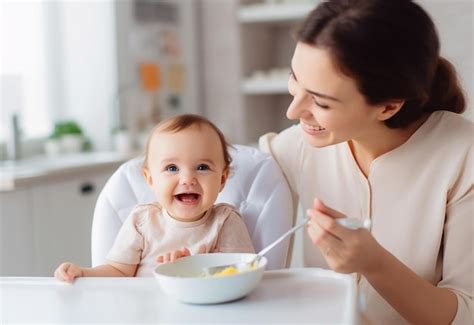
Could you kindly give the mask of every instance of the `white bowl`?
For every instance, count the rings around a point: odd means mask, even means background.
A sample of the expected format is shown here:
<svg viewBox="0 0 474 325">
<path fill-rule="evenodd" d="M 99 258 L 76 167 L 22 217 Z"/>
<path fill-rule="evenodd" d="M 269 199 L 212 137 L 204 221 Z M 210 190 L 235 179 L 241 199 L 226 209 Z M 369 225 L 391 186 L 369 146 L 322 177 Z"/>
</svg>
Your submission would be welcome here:
<svg viewBox="0 0 474 325">
<path fill-rule="evenodd" d="M 264 270 L 268 260 L 263 256 L 255 269 L 236 274 L 218 277 L 207 277 L 203 276 L 203 268 L 249 261 L 256 255 L 254 254 L 232 253 L 214 253 L 212 254 L 201 254 L 184 257 L 172 263 L 162 264 L 155 269 L 154 274 L 164 292 L 170 296 L 182 302 L 196 304 L 209 304 L 226 302 L 238 299 L 248 294 L 257 286 L 263 275 Z"/>
</svg>

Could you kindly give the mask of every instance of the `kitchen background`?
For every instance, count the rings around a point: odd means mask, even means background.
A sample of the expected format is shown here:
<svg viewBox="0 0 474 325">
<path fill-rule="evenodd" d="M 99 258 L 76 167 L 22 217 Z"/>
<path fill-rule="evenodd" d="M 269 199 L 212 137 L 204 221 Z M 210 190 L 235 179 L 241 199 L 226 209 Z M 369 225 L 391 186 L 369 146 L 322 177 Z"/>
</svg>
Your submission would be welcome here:
<svg viewBox="0 0 474 325">
<path fill-rule="evenodd" d="M 290 60 L 294 46 L 290 30 L 319 2 L 312 0 L 239 1 L 235 0 L 167 0 L 7 1 L 0 2 L 1 27 L 0 51 L 2 55 L 0 71 L 0 275 L 33 275 L 50 276 L 59 262 L 68 260 L 86 265 L 90 264 L 90 232 L 95 201 L 106 180 L 121 163 L 140 153 L 149 130 L 158 121 L 172 115 L 188 112 L 206 115 L 221 128 L 232 143 L 256 145 L 259 135 L 271 131 L 279 131 L 290 125 L 284 114 L 290 100 L 286 87 Z M 419 1 L 435 20 L 441 38 L 442 54 L 453 62 L 459 73 L 471 106 L 474 90 L 474 1 Z M 464 115 L 474 121 L 474 113 L 471 107 Z"/>
</svg>

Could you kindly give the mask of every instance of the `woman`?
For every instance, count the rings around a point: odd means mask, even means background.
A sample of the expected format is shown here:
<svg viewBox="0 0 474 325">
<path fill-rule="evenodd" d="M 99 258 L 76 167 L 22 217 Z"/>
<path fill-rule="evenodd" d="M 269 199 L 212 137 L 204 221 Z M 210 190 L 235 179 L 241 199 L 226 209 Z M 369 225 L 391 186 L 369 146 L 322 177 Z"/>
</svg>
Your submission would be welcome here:
<svg viewBox="0 0 474 325">
<path fill-rule="evenodd" d="M 292 70 L 288 86 L 293 99 L 286 116 L 300 124 L 275 135 L 261 137 L 261 147 L 271 152 L 282 168 L 294 193 L 311 218 L 304 244 L 304 261 L 307 266 L 328 266 L 335 271 L 345 273 L 357 272 L 360 291 L 365 298 L 368 318 L 376 324 L 398 323 L 472 323 L 473 233 L 472 223 L 474 199 L 473 152 L 473 124 L 459 115 L 465 108 L 465 100 L 452 65 L 439 55 L 439 41 L 433 22 L 420 6 L 408 0 L 388 1 L 384 0 L 360 1 L 339 0 L 321 3 L 304 21 L 297 35 L 297 43 L 291 63 Z M 372 219 L 372 230 L 351 230 L 337 224 L 334 219 L 345 216 Z"/>
</svg>

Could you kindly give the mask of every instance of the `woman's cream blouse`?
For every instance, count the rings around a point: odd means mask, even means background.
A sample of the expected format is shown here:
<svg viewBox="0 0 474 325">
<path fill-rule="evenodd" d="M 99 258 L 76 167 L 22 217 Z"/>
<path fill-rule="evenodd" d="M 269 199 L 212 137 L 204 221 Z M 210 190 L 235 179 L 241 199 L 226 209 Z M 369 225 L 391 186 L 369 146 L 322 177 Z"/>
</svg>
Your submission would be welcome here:
<svg viewBox="0 0 474 325">
<path fill-rule="evenodd" d="M 262 149 L 270 151 L 281 167 L 294 194 L 298 197 L 304 211 L 312 206 L 313 198 L 319 198 L 329 206 L 351 217 L 372 219 L 371 233 L 382 246 L 422 278 L 439 287 L 450 288 L 458 297 L 458 309 L 454 324 L 472 324 L 473 302 L 473 263 L 474 232 L 473 228 L 474 210 L 474 151 L 473 147 L 474 131 L 473 124 L 459 115 L 446 111 L 438 111 L 433 113 L 417 131 L 401 146 L 375 159 L 371 164 L 368 177 L 364 176 L 358 167 L 346 142 L 322 148 L 315 148 L 305 142 L 300 126 L 293 126 L 277 135 L 268 134 L 259 139 Z M 399 324 L 405 322 L 401 317 L 371 286 L 362 276 L 358 285 L 367 306 L 367 317 L 376 324 Z M 304 246 L 304 262 L 306 266 L 327 267 L 326 262 L 317 248 L 305 233 Z"/>
</svg>

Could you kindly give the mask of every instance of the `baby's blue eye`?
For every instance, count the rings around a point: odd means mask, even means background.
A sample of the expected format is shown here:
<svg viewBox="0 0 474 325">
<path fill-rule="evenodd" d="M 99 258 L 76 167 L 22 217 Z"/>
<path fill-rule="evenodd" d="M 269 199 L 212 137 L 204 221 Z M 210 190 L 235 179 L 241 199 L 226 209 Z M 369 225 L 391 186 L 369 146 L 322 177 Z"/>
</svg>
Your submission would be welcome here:
<svg viewBox="0 0 474 325">
<path fill-rule="evenodd" d="M 166 167 L 166 171 L 170 172 L 174 172 L 178 171 L 178 167 L 175 165 L 170 165 Z"/>
<path fill-rule="evenodd" d="M 200 164 L 199 166 L 198 164 L 197 170 L 200 171 L 208 170 L 210 169 L 208 165 L 206 164 Z"/>
</svg>

